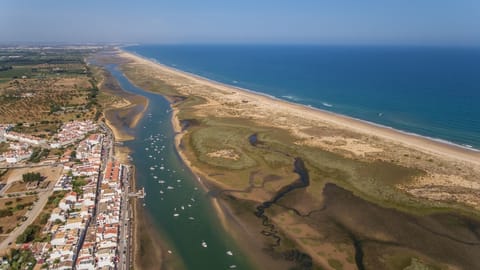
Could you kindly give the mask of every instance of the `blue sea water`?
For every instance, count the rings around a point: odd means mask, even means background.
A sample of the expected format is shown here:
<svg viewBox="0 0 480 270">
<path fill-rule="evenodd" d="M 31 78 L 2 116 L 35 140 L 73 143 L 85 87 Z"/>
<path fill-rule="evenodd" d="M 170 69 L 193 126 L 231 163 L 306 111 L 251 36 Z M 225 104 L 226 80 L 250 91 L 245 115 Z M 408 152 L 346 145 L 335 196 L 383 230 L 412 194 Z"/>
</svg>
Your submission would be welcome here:
<svg viewBox="0 0 480 270">
<path fill-rule="evenodd" d="M 127 50 L 169 66 L 227 84 L 267 94 L 283 99 L 346 115 L 408 132 L 451 142 L 480 150 L 480 48 L 401 47 L 351 46 L 291 46 L 175 45 L 140 45 L 126 48 Z"/>
</svg>

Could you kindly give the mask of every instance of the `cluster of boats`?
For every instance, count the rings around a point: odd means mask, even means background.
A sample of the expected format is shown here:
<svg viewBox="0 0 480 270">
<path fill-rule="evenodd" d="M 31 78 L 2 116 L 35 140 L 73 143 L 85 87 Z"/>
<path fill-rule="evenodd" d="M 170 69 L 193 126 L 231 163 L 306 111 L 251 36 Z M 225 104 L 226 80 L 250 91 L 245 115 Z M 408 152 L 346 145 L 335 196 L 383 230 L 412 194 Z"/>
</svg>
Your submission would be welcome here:
<svg viewBox="0 0 480 270">
<path fill-rule="evenodd" d="M 160 199 L 163 200 L 168 196 L 168 191 L 175 191 L 176 189 L 181 190 L 182 186 L 182 179 L 178 179 L 177 172 L 168 168 L 167 163 L 161 155 L 165 150 L 166 148 L 164 140 L 167 139 L 165 135 L 161 134 L 157 134 L 155 135 L 151 135 L 145 140 L 147 145 L 144 149 L 148 157 L 152 161 L 152 165 L 149 168 L 151 178 L 162 186 L 158 193 L 161 195 Z M 187 201 L 181 205 L 173 208 L 173 218 L 177 219 L 185 215 L 189 221 L 194 221 L 197 219 L 189 213 L 193 207 L 196 201 L 194 195 L 187 197 Z M 200 244 L 202 248 L 208 248 L 208 243 L 203 239 Z M 233 256 L 233 252 L 230 250 L 226 250 L 226 256 Z M 236 265 L 230 265 L 229 268 L 233 269 L 237 267 Z M 173 254 L 173 250 L 167 250 L 168 254 Z M 199 188 L 193 187 L 195 193 Z M 175 195 L 177 198 L 178 192 L 174 192 Z"/>
</svg>

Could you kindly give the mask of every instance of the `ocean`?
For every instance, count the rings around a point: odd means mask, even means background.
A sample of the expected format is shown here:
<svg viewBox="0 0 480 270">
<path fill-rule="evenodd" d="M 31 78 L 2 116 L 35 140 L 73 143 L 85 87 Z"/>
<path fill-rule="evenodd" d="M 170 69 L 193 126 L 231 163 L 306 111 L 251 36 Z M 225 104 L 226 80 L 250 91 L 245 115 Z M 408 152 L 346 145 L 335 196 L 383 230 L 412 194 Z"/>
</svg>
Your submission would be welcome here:
<svg viewBox="0 0 480 270">
<path fill-rule="evenodd" d="M 428 137 L 474 149 L 480 149 L 480 48 L 365 46 L 353 46 L 233 45 L 139 45 L 127 47 L 126 50 L 175 68 L 223 83 L 273 96 L 282 99 L 349 116 L 406 132 Z"/>
</svg>

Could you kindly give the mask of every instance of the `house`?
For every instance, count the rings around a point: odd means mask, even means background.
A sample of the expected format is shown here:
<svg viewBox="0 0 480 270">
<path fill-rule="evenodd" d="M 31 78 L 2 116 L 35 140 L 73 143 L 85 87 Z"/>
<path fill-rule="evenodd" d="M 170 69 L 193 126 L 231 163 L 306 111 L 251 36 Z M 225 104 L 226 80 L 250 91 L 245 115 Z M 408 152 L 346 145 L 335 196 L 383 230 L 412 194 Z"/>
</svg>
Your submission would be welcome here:
<svg viewBox="0 0 480 270">
<path fill-rule="evenodd" d="M 39 145 L 46 144 L 47 142 L 46 140 L 41 138 L 29 135 L 19 133 L 11 131 L 5 133 L 4 137 L 9 140 L 17 141 L 26 143 L 38 146 Z"/>
<path fill-rule="evenodd" d="M 110 239 L 115 238 L 118 236 L 118 232 L 117 228 L 107 228 L 108 229 L 105 229 L 104 233 L 104 237 L 102 238 L 106 239 Z"/>
<path fill-rule="evenodd" d="M 73 191 L 70 192 L 64 197 L 67 202 L 71 204 L 76 203 L 77 201 L 77 193 Z"/>
<path fill-rule="evenodd" d="M 60 202 L 58 206 L 61 209 L 65 211 L 67 211 L 71 209 L 71 205 L 73 204 L 67 202 L 65 198 L 63 198 Z"/>
<path fill-rule="evenodd" d="M 66 241 L 65 232 L 61 231 L 55 234 L 51 241 L 51 244 L 55 246 L 62 246 L 66 244 Z"/>
<path fill-rule="evenodd" d="M 84 227 L 82 218 L 78 217 L 76 218 L 72 218 L 68 219 L 65 225 L 65 229 L 82 229 Z"/>
<path fill-rule="evenodd" d="M 54 222 L 57 220 L 60 220 L 61 222 L 65 222 L 66 218 L 65 217 L 65 213 L 62 209 L 58 208 L 54 208 L 50 216 L 49 221 Z"/>
</svg>

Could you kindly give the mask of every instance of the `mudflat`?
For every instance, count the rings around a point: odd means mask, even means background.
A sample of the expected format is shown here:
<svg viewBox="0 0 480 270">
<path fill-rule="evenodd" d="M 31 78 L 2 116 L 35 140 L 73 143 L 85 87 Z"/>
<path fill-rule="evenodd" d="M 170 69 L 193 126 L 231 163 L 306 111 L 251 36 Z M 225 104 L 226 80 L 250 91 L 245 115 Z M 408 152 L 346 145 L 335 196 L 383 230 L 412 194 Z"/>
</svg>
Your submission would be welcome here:
<svg viewBox="0 0 480 270">
<path fill-rule="evenodd" d="M 478 211 L 480 207 L 480 153 L 371 124 L 347 117 L 275 99 L 214 82 L 157 64 L 127 52 L 118 52 L 118 57 L 123 58 L 122 70 L 132 82 L 143 89 L 164 95 L 172 102 L 177 148 L 184 161 L 214 189 L 213 194 L 237 212 L 252 236 L 252 229 L 263 242 L 255 241 L 270 257 L 295 263 L 299 268 L 310 269 L 318 266 L 329 269 L 403 269 L 410 266 L 471 269 L 480 266 L 477 255 L 480 250 L 480 225 Z M 261 220 L 261 225 L 243 216 L 250 212 L 253 217 Z M 299 159 L 303 163 L 301 171 L 298 166 Z"/>
</svg>

